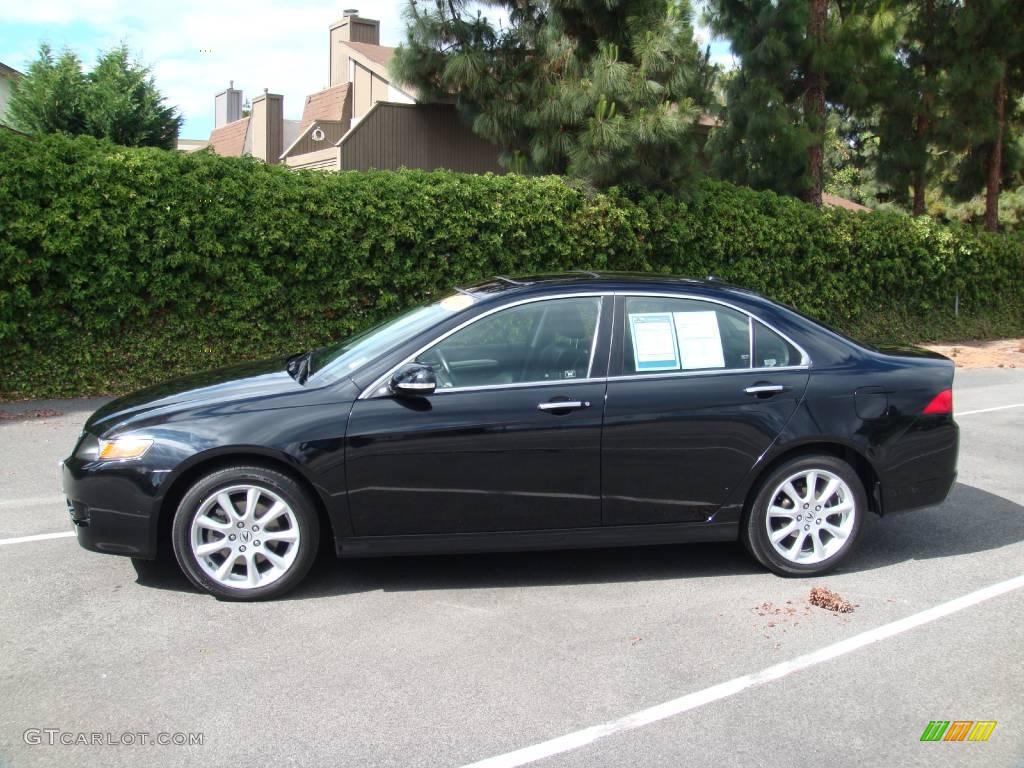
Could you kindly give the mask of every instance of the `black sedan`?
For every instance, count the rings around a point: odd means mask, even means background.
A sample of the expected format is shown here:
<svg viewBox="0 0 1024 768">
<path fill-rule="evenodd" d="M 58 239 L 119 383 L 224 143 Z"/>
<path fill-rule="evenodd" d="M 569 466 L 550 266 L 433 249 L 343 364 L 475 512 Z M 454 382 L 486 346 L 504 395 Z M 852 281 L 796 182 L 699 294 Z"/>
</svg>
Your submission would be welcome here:
<svg viewBox="0 0 1024 768">
<path fill-rule="evenodd" d="M 308 573 L 322 537 L 330 537 L 339 557 L 741 540 L 763 566 L 786 576 L 818 574 L 837 565 L 852 551 L 867 512 L 886 515 L 944 501 L 956 477 L 958 431 L 952 412 L 953 363 L 924 349 L 869 349 L 759 295 L 718 282 L 638 275 L 588 273 L 493 280 L 464 288 L 340 343 L 298 355 L 190 376 L 115 400 L 92 415 L 63 471 L 64 493 L 82 547 L 149 560 L 170 549 L 193 584 L 219 597 L 246 600 L 274 597 L 294 587 Z"/>
</svg>

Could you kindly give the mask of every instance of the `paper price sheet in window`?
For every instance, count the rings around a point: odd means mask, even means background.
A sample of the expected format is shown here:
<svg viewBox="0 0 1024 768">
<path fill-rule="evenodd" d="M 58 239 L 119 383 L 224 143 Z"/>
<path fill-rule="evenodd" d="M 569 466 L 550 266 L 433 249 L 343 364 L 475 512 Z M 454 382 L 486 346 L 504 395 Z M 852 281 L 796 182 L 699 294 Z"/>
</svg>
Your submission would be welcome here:
<svg viewBox="0 0 1024 768">
<path fill-rule="evenodd" d="M 628 315 L 633 345 L 635 371 L 640 372 L 724 368 L 725 364 L 722 342 L 716 314 L 713 310 L 696 312 L 658 313 L 641 313 Z"/>
</svg>

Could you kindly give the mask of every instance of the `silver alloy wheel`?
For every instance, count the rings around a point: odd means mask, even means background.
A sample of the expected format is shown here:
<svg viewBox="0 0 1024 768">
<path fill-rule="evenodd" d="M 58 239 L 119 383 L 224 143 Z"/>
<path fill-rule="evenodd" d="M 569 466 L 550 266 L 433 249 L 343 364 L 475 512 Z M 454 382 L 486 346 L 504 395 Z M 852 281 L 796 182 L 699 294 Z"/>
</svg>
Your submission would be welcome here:
<svg viewBox="0 0 1024 768">
<path fill-rule="evenodd" d="M 817 564 L 833 556 L 843 547 L 853 530 L 858 512 L 853 492 L 844 480 L 832 472 L 822 469 L 798 471 L 780 483 L 772 494 L 768 507 L 765 522 L 769 539 L 776 552 L 790 562 L 801 564 Z"/>
<path fill-rule="evenodd" d="M 204 500 L 192 522 L 190 541 L 193 556 L 203 571 L 220 584 L 236 589 L 252 589 L 268 585 L 283 576 L 294 563 L 299 549 L 300 535 L 296 514 L 281 497 L 265 488 L 253 485 L 235 485 L 218 491 L 215 495 Z"/>
</svg>

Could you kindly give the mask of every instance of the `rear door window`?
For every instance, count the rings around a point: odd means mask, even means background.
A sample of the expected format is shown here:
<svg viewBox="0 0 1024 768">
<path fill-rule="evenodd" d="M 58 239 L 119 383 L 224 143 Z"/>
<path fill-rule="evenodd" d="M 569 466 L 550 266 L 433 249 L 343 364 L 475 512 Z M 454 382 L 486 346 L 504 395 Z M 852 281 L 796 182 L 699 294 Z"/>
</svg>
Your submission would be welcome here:
<svg viewBox="0 0 1024 768">
<path fill-rule="evenodd" d="M 751 368 L 751 342 L 748 316 L 725 306 L 699 300 L 655 297 L 626 297 L 625 302 L 623 375 L 630 375 L 682 371 Z"/>
</svg>

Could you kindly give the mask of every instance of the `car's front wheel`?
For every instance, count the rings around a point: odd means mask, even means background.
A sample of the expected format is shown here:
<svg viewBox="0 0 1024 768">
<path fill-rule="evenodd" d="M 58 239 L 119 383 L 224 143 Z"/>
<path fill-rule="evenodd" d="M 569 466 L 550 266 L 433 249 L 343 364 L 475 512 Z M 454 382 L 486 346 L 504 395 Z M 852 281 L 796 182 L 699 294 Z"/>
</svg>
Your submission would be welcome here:
<svg viewBox="0 0 1024 768">
<path fill-rule="evenodd" d="M 856 472 L 845 462 L 832 456 L 807 456 L 789 461 L 777 468 L 764 479 L 747 515 L 741 531 L 744 544 L 761 564 L 780 575 L 795 576 L 821 574 L 836 567 L 854 547 L 867 506 L 864 488 Z"/>
<path fill-rule="evenodd" d="M 315 506 L 307 491 L 290 477 L 268 468 L 253 466 L 234 466 L 215 471 L 196 482 L 183 497 L 174 519 L 172 533 L 174 552 L 179 565 L 194 585 L 220 598 L 239 600 L 258 600 L 280 596 L 297 585 L 309 571 L 318 550 L 319 524 Z"/>
</svg>

